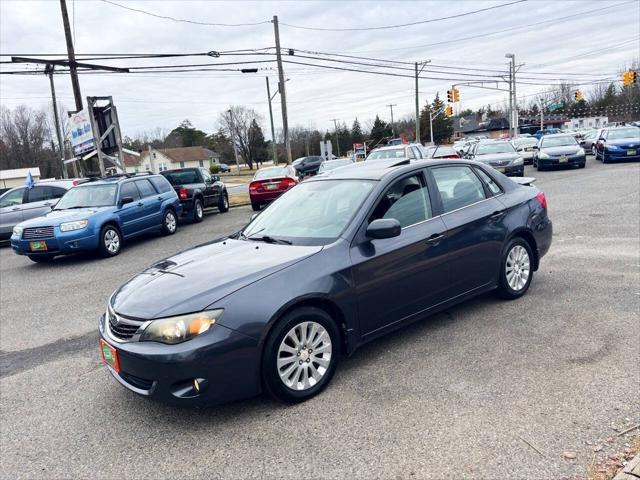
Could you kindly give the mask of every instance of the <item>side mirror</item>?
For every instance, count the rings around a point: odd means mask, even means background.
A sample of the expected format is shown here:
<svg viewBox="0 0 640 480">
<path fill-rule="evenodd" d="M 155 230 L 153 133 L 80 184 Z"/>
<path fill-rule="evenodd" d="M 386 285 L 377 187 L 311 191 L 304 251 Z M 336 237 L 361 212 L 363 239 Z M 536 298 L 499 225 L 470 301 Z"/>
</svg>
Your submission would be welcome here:
<svg viewBox="0 0 640 480">
<path fill-rule="evenodd" d="M 598 141 L 603 142 L 605 142 L 605 138 L 601 137 L 598 139 Z"/>
<path fill-rule="evenodd" d="M 381 239 L 392 238 L 400 235 L 401 231 L 401 227 L 399 221 L 396 219 L 391 218 L 389 219 L 377 219 L 370 223 L 366 231 L 366 236 L 373 239 Z"/>
<path fill-rule="evenodd" d="M 131 197 L 122 197 L 120 201 L 120 205 L 122 206 L 129 203 L 131 203 L 135 200 Z"/>
<path fill-rule="evenodd" d="M 220 176 L 216 175 L 214 175 L 211 177 L 211 181 L 213 182 L 217 182 L 220 181 Z"/>
<path fill-rule="evenodd" d="M 532 147 L 533 149 L 533 150 L 537 151 L 539 150 L 539 146 L 537 145 L 536 145 Z"/>
</svg>

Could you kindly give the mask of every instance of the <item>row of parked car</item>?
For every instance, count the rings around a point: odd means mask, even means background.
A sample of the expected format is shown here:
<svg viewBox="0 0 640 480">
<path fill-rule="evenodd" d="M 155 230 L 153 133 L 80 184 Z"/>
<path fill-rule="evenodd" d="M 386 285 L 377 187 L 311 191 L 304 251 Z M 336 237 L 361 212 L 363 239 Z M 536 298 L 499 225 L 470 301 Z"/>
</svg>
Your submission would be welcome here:
<svg viewBox="0 0 640 480">
<path fill-rule="evenodd" d="M 125 241 L 148 232 L 159 231 L 166 235 L 172 235 L 177 231 L 179 219 L 187 217 L 196 222 L 202 221 L 205 210 L 214 208 L 223 213 L 229 210 L 228 192 L 219 176 L 210 174 L 205 168 L 185 168 L 165 171 L 160 174 L 124 174 L 107 177 L 48 182 L 40 182 L 30 187 L 18 187 L 5 192 L 0 198 L 0 234 L 4 240 L 10 237 L 12 249 L 15 253 L 26 256 L 35 262 L 50 262 L 55 256 L 89 250 L 95 251 L 106 258 L 119 254 Z"/>
</svg>

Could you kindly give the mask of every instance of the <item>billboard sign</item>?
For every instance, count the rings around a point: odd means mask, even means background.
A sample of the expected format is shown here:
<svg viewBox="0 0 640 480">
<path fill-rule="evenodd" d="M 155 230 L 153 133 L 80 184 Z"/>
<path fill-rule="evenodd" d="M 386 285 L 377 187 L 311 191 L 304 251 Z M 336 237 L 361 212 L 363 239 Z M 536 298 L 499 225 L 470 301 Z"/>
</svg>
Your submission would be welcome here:
<svg viewBox="0 0 640 480">
<path fill-rule="evenodd" d="M 94 138 L 88 111 L 85 109 L 71 115 L 69 119 L 69 132 L 67 136 L 71 144 L 75 155 L 79 155 L 94 148 Z"/>
</svg>

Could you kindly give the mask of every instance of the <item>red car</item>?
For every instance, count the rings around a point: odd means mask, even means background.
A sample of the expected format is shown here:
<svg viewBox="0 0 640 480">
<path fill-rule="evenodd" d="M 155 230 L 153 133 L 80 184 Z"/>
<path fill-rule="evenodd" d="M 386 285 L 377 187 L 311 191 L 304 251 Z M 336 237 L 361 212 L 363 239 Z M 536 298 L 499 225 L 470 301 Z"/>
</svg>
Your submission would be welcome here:
<svg viewBox="0 0 640 480">
<path fill-rule="evenodd" d="M 296 185 L 299 181 L 294 168 L 288 164 L 287 166 L 263 168 L 257 171 L 252 181 L 249 186 L 249 194 L 252 207 L 254 211 L 259 211 L 262 205 L 269 203 Z"/>
</svg>

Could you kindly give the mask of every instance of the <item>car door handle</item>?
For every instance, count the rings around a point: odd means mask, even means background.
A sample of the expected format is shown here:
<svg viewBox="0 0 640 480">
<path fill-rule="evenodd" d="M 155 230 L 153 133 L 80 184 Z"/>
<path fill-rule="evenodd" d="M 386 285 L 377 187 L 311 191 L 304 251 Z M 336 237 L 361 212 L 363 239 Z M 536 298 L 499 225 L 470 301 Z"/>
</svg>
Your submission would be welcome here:
<svg viewBox="0 0 640 480">
<path fill-rule="evenodd" d="M 501 211 L 496 211 L 489 217 L 492 219 L 498 219 L 505 215 L 505 211 L 503 210 L 499 210 Z"/>
<path fill-rule="evenodd" d="M 162 196 L 158 196 L 157 199 L 157 200 L 161 201 L 162 200 Z"/>
<path fill-rule="evenodd" d="M 443 234 L 432 234 L 425 242 L 429 245 L 436 245 L 440 243 L 445 237 L 445 235 Z"/>
<path fill-rule="evenodd" d="M 138 205 L 140 207 L 142 207 L 144 205 L 143 202 L 138 202 L 137 206 Z"/>
<path fill-rule="evenodd" d="M 20 210 L 20 207 L 16 207 L 11 209 L 12 211 L 16 211 Z"/>
</svg>

